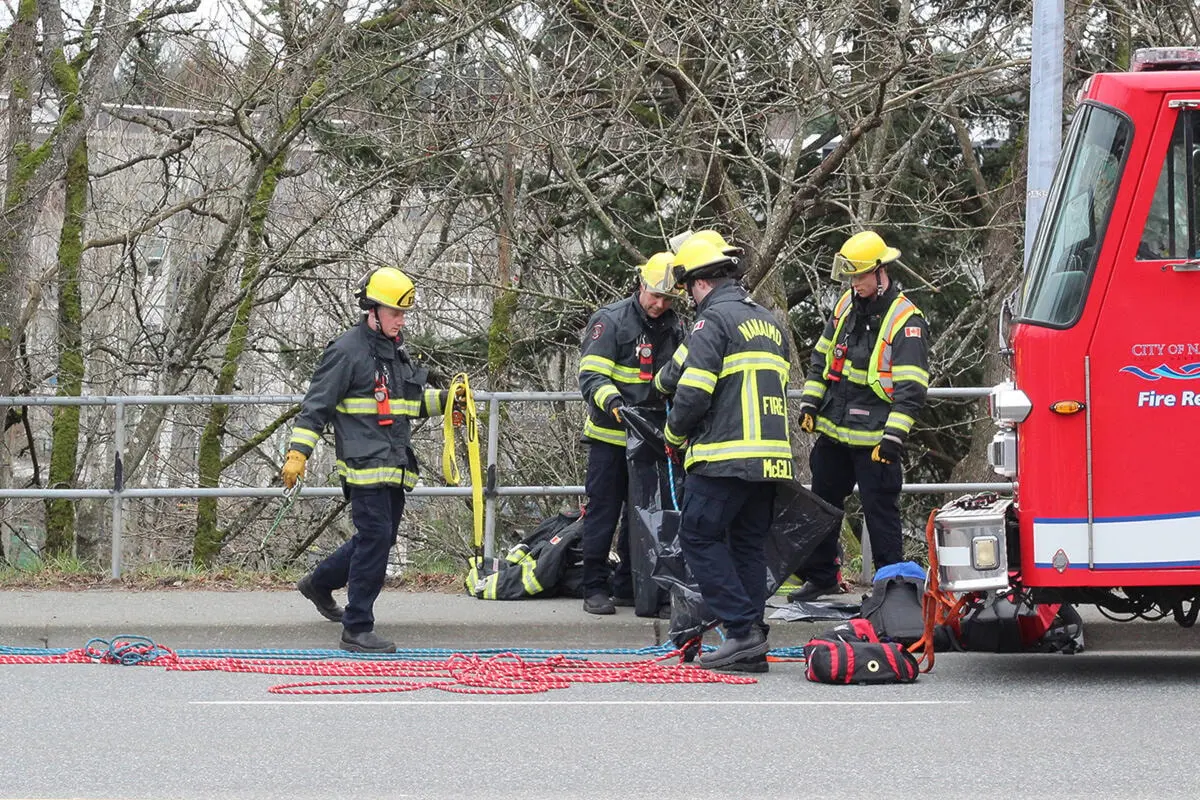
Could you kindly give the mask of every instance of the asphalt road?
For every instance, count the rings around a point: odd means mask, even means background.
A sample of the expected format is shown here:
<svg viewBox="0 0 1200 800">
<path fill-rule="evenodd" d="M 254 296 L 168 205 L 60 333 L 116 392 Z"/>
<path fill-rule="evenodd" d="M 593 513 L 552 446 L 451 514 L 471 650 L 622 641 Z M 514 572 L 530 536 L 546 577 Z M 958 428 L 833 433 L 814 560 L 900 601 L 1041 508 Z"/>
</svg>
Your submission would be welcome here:
<svg viewBox="0 0 1200 800">
<path fill-rule="evenodd" d="M 330 697 L 283 697 L 267 693 L 270 686 L 296 679 L 267 675 L 171 672 L 156 668 L 87 665 L 1 666 L 0 798 L 489 798 L 868 798 L 1198 797 L 1200 788 L 1193 752 L 1200 733 L 1200 654 L 1157 652 L 1071 655 L 939 655 L 936 670 L 911 686 L 835 687 L 807 683 L 798 664 L 778 664 L 755 685 L 585 685 L 524 697 L 465 697 L 427 689 L 416 693 Z"/>
</svg>

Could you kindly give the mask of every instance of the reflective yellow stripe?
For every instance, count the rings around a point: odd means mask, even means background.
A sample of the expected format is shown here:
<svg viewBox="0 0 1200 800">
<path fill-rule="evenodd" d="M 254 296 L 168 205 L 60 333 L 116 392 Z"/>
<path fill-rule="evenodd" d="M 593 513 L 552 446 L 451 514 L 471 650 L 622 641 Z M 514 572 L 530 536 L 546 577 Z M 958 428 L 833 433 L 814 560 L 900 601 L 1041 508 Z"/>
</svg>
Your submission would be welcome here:
<svg viewBox="0 0 1200 800">
<path fill-rule="evenodd" d="M 888 332 L 886 337 L 889 342 L 894 340 L 896 334 L 905 323 L 910 315 L 916 311 L 916 306 L 901 295 L 889 310 L 889 316 L 881 323 L 881 330 Z"/>
<path fill-rule="evenodd" d="M 723 360 L 720 378 L 740 372 L 762 369 L 779 371 L 785 377 L 791 368 L 789 362 L 777 355 L 761 351 L 756 351 L 728 356 Z"/>
<path fill-rule="evenodd" d="M 593 401 L 597 407 L 607 412 L 607 404 L 610 399 L 615 396 L 619 396 L 619 390 L 611 384 L 605 384 L 597 389 L 593 397 Z"/>
<path fill-rule="evenodd" d="M 686 441 L 686 437 L 675 434 L 670 428 L 669 424 L 663 428 L 664 439 L 670 444 L 676 447 L 681 446 Z"/>
<path fill-rule="evenodd" d="M 859 369 L 847 363 L 842 374 L 850 382 L 865 386 L 868 382 L 868 374 L 867 370 Z"/>
<path fill-rule="evenodd" d="M 835 306 L 834 313 L 835 320 L 843 317 L 850 307 L 853 296 L 853 289 L 845 291 Z"/>
<path fill-rule="evenodd" d="M 699 389 L 710 394 L 716 389 L 717 377 L 714 373 L 695 367 L 688 367 L 683 373 L 679 381 L 679 386 L 688 386 Z"/>
<path fill-rule="evenodd" d="M 393 415 L 400 415 L 414 417 L 420 417 L 420 401 L 416 400 L 396 399 L 391 399 L 390 404 Z"/>
<path fill-rule="evenodd" d="M 790 445 L 787 441 L 743 440 L 735 440 L 717 443 L 696 443 L 688 449 L 687 466 L 696 461 L 717 461 L 737 459 L 768 458 L 776 459 L 793 457 Z"/>
<path fill-rule="evenodd" d="M 496 600 L 498 587 L 499 572 L 490 574 L 485 580 L 482 596 L 482 599 L 489 600 Z"/>
<path fill-rule="evenodd" d="M 929 373 L 927 370 L 915 365 L 901 365 L 894 366 L 892 372 L 893 382 L 906 381 L 914 382 L 926 387 L 929 385 Z"/>
<path fill-rule="evenodd" d="M 882 440 L 883 430 L 868 431 L 860 430 L 854 430 L 840 426 L 836 426 L 824 417 L 818 417 L 816 427 L 818 432 L 845 444 L 856 446 L 874 446 Z"/>
<path fill-rule="evenodd" d="M 423 405 L 422 412 L 425 416 L 440 414 L 444 414 L 446 409 L 441 403 L 440 390 L 434 389 L 425 389 L 423 397 Z M 450 405 L 450 396 L 448 392 L 445 405 Z"/>
<path fill-rule="evenodd" d="M 294 444 L 302 444 L 314 448 L 319 438 L 319 433 L 305 428 L 297 427 L 293 429 L 290 442 Z"/>
<path fill-rule="evenodd" d="M 640 383 L 647 383 L 650 379 L 643 379 L 641 376 L 641 371 L 639 367 L 628 367 L 617 365 L 614 369 L 612 376 L 613 380 L 618 382 L 635 384 Z"/>
<path fill-rule="evenodd" d="M 354 415 L 378 415 L 378 403 L 372 398 L 345 398 L 334 409 L 339 413 Z M 403 416 L 416 417 L 420 416 L 420 401 L 397 398 L 391 398 L 389 402 L 392 416 Z"/>
<path fill-rule="evenodd" d="M 400 485 L 407 489 L 414 488 L 419 477 L 416 471 L 405 467 L 383 467 L 359 469 L 349 467 L 344 461 L 339 459 L 336 464 L 338 474 L 347 484 L 356 486 L 373 485 Z"/>
<path fill-rule="evenodd" d="M 682 366 L 688 354 L 688 348 L 686 344 L 681 344 L 676 350 L 672 357 L 672 361 L 678 366 Z"/>
<path fill-rule="evenodd" d="M 906 434 L 910 431 L 915 422 L 914 418 L 906 414 L 893 410 L 889 414 L 886 422 L 885 427 L 891 428 L 902 431 Z"/>
<path fill-rule="evenodd" d="M 822 355 L 827 355 L 832 347 L 832 341 L 822 336 L 816 344 L 814 348 L 816 352 Z"/>
<path fill-rule="evenodd" d="M 827 389 L 826 385 L 820 381 L 808 380 L 803 387 L 802 394 L 804 398 L 811 398 L 815 400 L 819 400 L 823 398 L 826 393 Z"/>
<path fill-rule="evenodd" d="M 616 365 L 615 361 L 596 355 L 587 355 L 581 359 L 579 371 L 582 373 L 586 371 L 598 373 L 610 378 Z"/>
<path fill-rule="evenodd" d="M 641 372 L 639 367 L 630 367 L 621 365 L 612 360 L 596 355 L 589 355 L 581 358 L 579 373 L 588 372 L 599 374 L 621 383 L 646 383 L 649 379 L 641 379 Z"/>
<path fill-rule="evenodd" d="M 349 414 L 373 414 L 377 413 L 377 402 L 372 398 L 345 398 L 334 407 L 337 412 Z"/>
<path fill-rule="evenodd" d="M 667 394 L 668 391 L 661 382 L 661 378 L 666 369 L 664 366 L 664 369 L 659 371 L 659 373 L 655 375 L 653 383 L 654 388 L 661 393 Z"/>
<path fill-rule="evenodd" d="M 536 563 L 532 558 L 521 562 L 521 575 L 523 587 L 526 594 L 532 596 L 538 595 L 543 591 L 543 587 L 537 579 L 535 573 Z"/>
<path fill-rule="evenodd" d="M 601 427 L 595 423 L 589 418 L 585 422 L 583 435 L 587 438 L 614 445 L 624 447 L 626 444 L 626 433 L 622 430 L 618 430 Z"/>
<path fill-rule="evenodd" d="M 758 384 L 753 371 L 742 377 L 742 395 L 741 400 L 742 426 L 743 438 L 750 440 L 759 440 L 761 436 L 760 427 L 760 419 L 758 411 Z"/>
</svg>

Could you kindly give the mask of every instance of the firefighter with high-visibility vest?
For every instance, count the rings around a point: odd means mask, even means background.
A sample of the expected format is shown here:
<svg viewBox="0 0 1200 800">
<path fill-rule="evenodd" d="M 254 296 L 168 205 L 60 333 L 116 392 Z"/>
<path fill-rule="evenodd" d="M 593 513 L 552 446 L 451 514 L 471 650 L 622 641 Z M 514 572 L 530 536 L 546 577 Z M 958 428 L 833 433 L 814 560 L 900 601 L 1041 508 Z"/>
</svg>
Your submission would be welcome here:
<svg viewBox="0 0 1200 800">
<path fill-rule="evenodd" d="M 875 568 L 904 560 L 899 500 L 902 483 L 901 459 L 905 441 L 926 398 L 929 380 L 928 363 L 929 333 L 923 314 L 888 275 L 888 267 L 902 255 L 873 230 L 851 235 L 834 258 L 833 279 L 849 279 L 850 287 L 841 296 L 813 351 L 801 402 L 800 429 L 818 435 L 810 455 L 813 493 L 841 509 L 857 482 Z M 798 573 L 805 583 L 788 597 L 794 601 L 807 601 L 840 591 L 838 580 L 838 536 L 836 532 L 821 543 Z"/>
<path fill-rule="evenodd" d="M 654 406 L 663 402 L 651 383 L 656 372 L 667 362 L 684 337 L 684 330 L 671 305 L 681 297 L 672 274 L 672 253 L 661 251 L 638 267 L 639 287 L 631 296 L 600 308 L 592 315 L 582 336 L 579 384 L 587 411 L 582 438 L 589 448 L 585 486 L 587 502 L 583 533 L 583 610 L 593 614 L 614 614 L 616 605 L 634 605 L 628 538 L 628 518 L 623 511 L 628 493 L 628 469 L 626 459 L 626 434 L 620 413 L 624 405 Z M 618 522 L 621 528 L 617 543 L 618 569 L 610 575 L 609 558 Z"/>
<path fill-rule="evenodd" d="M 401 332 L 415 300 L 415 287 L 409 276 L 395 267 L 383 267 L 370 271 L 360 282 L 355 298 L 364 314 L 361 322 L 328 344 L 313 375 L 292 432 L 282 474 L 283 484 L 290 490 L 302 479 L 307 461 L 327 423 L 333 422 L 337 469 L 345 495 L 350 502 L 355 534 L 300 581 L 297 588 L 328 620 L 342 622 L 341 649 L 374 653 L 395 652 L 395 645 L 374 632 L 373 605 L 385 582 L 388 554 L 395 543 L 407 491 L 415 487 L 420 469 L 411 447 L 410 419 L 444 414 L 448 409 L 449 391 L 425 388 L 429 370 L 413 360 L 405 349 Z M 334 600 L 332 591 L 346 587 L 348 598 L 344 610 Z"/>
<path fill-rule="evenodd" d="M 682 461 L 687 472 L 678 535 L 682 551 L 708 607 L 724 623 L 726 639 L 715 652 L 701 656 L 698 662 L 706 668 L 764 672 L 768 667 L 765 657 L 769 647 L 763 617 L 767 597 L 766 538 L 772 521 L 777 482 L 793 480 L 794 470 L 788 427 L 786 392 L 789 370 L 790 334 L 769 311 L 751 300 L 734 276 L 738 274 L 738 260 L 707 239 L 694 237 L 682 243 L 674 259 L 674 275 L 696 304 L 697 319 L 692 326 L 664 432 L 669 457 Z"/>
</svg>

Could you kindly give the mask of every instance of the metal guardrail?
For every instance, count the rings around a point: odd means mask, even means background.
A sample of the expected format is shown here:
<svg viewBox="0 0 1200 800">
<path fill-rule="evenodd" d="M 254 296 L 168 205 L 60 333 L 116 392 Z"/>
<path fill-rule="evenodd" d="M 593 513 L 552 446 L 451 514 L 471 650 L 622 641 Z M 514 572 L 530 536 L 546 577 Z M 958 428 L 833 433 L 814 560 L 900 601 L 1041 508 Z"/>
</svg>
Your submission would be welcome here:
<svg viewBox="0 0 1200 800">
<path fill-rule="evenodd" d="M 137 405 L 292 405 L 301 403 L 304 395 L 145 395 L 65 397 L 16 396 L 0 397 L 0 409 L 10 406 L 112 406 L 114 410 L 114 436 L 113 487 L 105 489 L 0 489 L 0 499 L 112 499 L 111 577 L 120 578 L 122 541 L 124 529 L 123 504 L 124 499 L 167 497 L 272 497 L 280 494 L 280 488 L 262 489 L 239 487 L 126 488 L 122 461 L 126 445 L 125 408 Z M 497 466 L 501 402 L 536 402 L 583 401 L 579 392 L 474 392 L 475 400 L 488 403 L 484 546 L 486 559 L 494 556 L 497 497 L 509 496 L 584 495 L 584 486 L 498 485 Z M 902 492 L 925 494 L 994 491 L 1006 493 L 1011 491 L 1011 482 L 904 484 Z M 967 399 L 986 397 L 991 389 L 984 387 L 930 388 L 929 397 L 934 399 L 957 398 Z M 471 496 L 471 487 L 440 487 L 418 486 L 410 494 L 414 496 Z M 342 497 L 342 489 L 335 487 L 305 487 L 298 497 L 307 498 Z M 789 399 L 800 399 L 800 390 L 790 390 Z"/>
</svg>

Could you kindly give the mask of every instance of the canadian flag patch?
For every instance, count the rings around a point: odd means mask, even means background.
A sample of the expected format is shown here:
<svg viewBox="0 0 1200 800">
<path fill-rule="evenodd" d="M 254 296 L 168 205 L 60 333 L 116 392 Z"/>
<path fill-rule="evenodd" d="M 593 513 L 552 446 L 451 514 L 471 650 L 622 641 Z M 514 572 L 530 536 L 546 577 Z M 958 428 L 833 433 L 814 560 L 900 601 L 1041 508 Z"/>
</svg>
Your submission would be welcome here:
<svg viewBox="0 0 1200 800">
<path fill-rule="evenodd" d="M 905 337 L 914 337 L 919 338 L 921 335 L 921 330 L 920 326 L 906 326 L 904 329 L 904 333 Z"/>
</svg>

